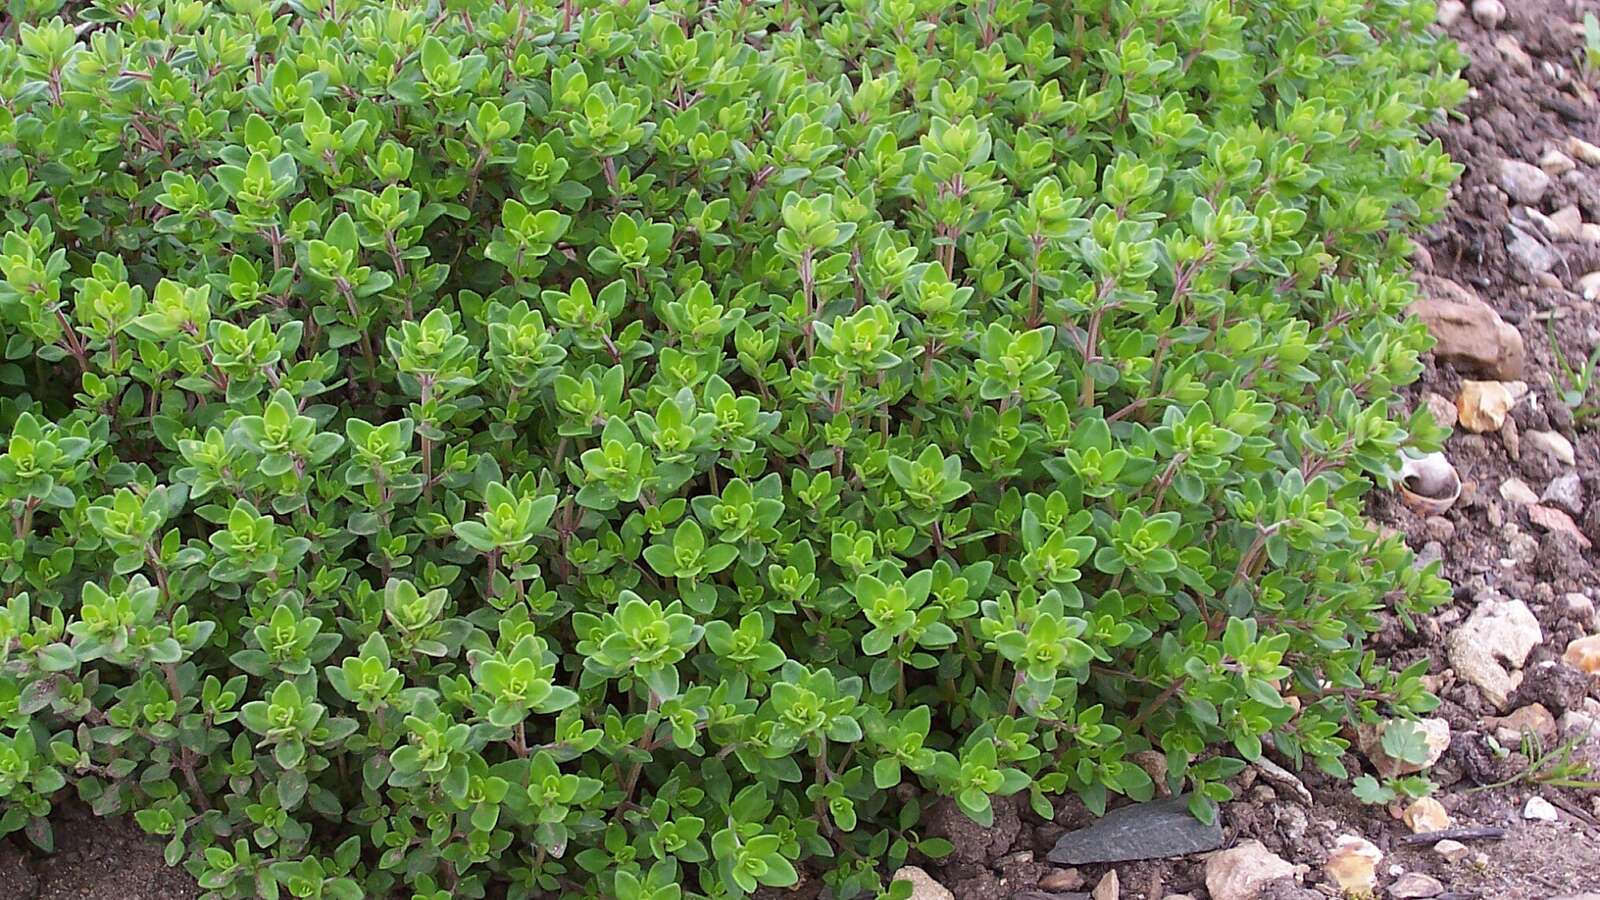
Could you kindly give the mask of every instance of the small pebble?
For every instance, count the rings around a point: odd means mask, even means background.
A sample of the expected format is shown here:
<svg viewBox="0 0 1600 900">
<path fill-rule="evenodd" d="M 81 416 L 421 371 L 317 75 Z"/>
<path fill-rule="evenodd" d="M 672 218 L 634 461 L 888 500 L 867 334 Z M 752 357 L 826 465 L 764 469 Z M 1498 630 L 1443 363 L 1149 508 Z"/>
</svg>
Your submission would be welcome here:
<svg viewBox="0 0 1600 900">
<path fill-rule="evenodd" d="M 1054 869 L 1038 881 L 1038 887 L 1043 890 L 1055 892 L 1068 892 L 1077 890 L 1085 884 L 1085 880 L 1077 868 Z"/>
<path fill-rule="evenodd" d="M 1453 863 L 1465 859 L 1471 850 L 1459 841 L 1451 840 L 1443 840 L 1434 844 L 1433 848 L 1436 853 Z"/>
<path fill-rule="evenodd" d="M 1539 281 L 1539 276 L 1548 273 L 1560 260 L 1556 254 L 1548 245 L 1538 238 L 1509 223 L 1506 227 L 1507 235 L 1506 250 L 1509 256 L 1520 264 L 1529 273 L 1526 281 L 1530 283 Z"/>
<path fill-rule="evenodd" d="M 1501 484 L 1499 491 L 1501 497 L 1508 502 L 1520 506 L 1532 505 L 1539 502 L 1539 496 L 1524 482 L 1518 478 L 1510 478 Z"/>
<path fill-rule="evenodd" d="M 1448 429 L 1453 429 L 1458 422 L 1458 411 L 1454 402 L 1448 398 L 1435 392 L 1429 392 L 1425 397 L 1425 405 L 1437 423 Z"/>
<path fill-rule="evenodd" d="M 1448 812 L 1438 800 L 1432 797 L 1423 797 L 1413 802 L 1403 813 L 1402 819 L 1413 833 L 1424 833 L 1444 830 L 1450 826 L 1451 820 Z"/>
<path fill-rule="evenodd" d="M 1545 227 L 1547 232 L 1553 239 L 1574 241 L 1582 239 L 1583 234 L 1583 225 L 1582 216 L 1577 206 L 1573 205 L 1568 205 L 1545 217 L 1542 223 Z"/>
<path fill-rule="evenodd" d="M 1518 40 L 1513 35 L 1505 34 L 1495 40 L 1494 46 L 1510 66 L 1517 71 L 1525 74 L 1533 72 L 1533 60 L 1523 48 Z"/>
<path fill-rule="evenodd" d="M 1596 608 L 1594 603 L 1589 597 L 1579 593 L 1568 593 L 1564 597 L 1567 615 L 1586 629 L 1591 629 L 1600 624 L 1600 619 L 1596 619 Z"/>
<path fill-rule="evenodd" d="M 1580 477 L 1575 473 L 1567 473 L 1552 480 L 1547 486 L 1542 497 L 1542 502 L 1554 505 L 1576 516 L 1583 513 L 1583 495 Z"/>
<path fill-rule="evenodd" d="M 1545 172 L 1553 177 L 1557 177 L 1571 171 L 1576 167 L 1576 163 L 1570 157 L 1558 150 L 1552 148 L 1540 158 L 1539 165 Z"/>
<path fill-rule="evenodd" d="M 1576 159 L 1590 165 L 1600 164 L 1600 147 L 1574 136 L 1568 138 L 1567 153 Z"/>
<path fill-rule="evenodd" d="M 1432 563 L 1443 559 L 1444 548 L 1442 543 L 1438 541 L 1428 541 L 1418 552 L 1415 558 L 1415 566 L 1419 569 L 1425 568 Z"/>
<path fill-rule="evenodd" d="M 1540 547 L 1539 541 L 1531 535 L 1519 532 L 1507 540 L 1506 547 L 1507 556 L 1513 564 L 1530 562 L 1538 556 Z"/>
<path fill-rule="evenodd" d="M 1537 206 L 1551 185 L 1551 177 L 1540 168 L 1519 160 L 1503 158 L 1498 162 L 1497 182 L 1507 195 L 1518 203 L 1529 206 Z"/>
<path fill-rule="evenodd" d="M 1576 463 L 1575 449 L 1570 440 L 1558 432 L 1546 430 L 1528 431 L 1525 437 L 1527 444 L 1536 451 L 1548 455 L 1564 465 L 1571 466 Z"/>
<path fill-rule="evenodd" d="M 1439 896 L 1444 892 L 1444 886 L 1439 880 L 1423 873 L 1414 872 L 1403 875 L 1389 886 L 1389 896 L 1398 900 L 1422 900 Z"/>
<path fill-rule="evenodd" d="M 1535 795 L 1528 800 L 1523 810 L 1523 818 L 1532 821 L 1554 822 L 1559 818 L 1559 814 L 1554 806 L 1542 797 Z"/>
<path fill-rule="evenodd" d="M 1506 9 L 1501 0 L 1474 0 L 1471 9 L 1473 18 L 1483 27 L 1491 29 L 1497 28 L 1506 18 Z"/>
</svg>

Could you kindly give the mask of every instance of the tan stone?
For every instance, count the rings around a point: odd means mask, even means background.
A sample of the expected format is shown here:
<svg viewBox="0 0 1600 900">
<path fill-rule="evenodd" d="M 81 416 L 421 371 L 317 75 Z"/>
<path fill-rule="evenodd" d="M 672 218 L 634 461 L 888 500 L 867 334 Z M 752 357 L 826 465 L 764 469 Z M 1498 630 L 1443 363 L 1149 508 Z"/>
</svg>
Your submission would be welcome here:
<svg viewBox="0 0 1600 900">
<path fill-rule="evenodd" d="M 1562 658 L 1567 664 L 1592 675 L 1600 675 L 1600 634 L 1579 638 L 1570 642 Z"/>
<path fill-rule="evenodd" d="M 1503 717 L 1486 717 L 1484 723 L 1495 731 L 1495 736 L 1502 746 L 1514 747 L 1520 744 L 1524 735 L 1532 735 L 1544 741 L 1554 738 L 1557 728 L 1556 719 L 1548 709 L 1541 704 L 1533 703 L 1522 707 Z"/>
<path fill-rule="evenodd" d="M 1600 147 L 1575 136 L 1570 136 L 1567 143 L 1567 153 L 1578 160 L 1591 165 L 1600 164 Z"/>
<path fill-rule="evenodd" d="M 1545 430 L 1532 430 L 1523 435 L 1524 444 L 1568 466 L 1575 465 L 1575 449 L 1570 440 L 1558 432 Z"/>
<path fill-rule="evenodd" d="M 1389 896 L 1395 900 L 1424 900 L 1438 896 L 1444 892 L 1444 885 L 1437 879 L 1420 872 L 1408 872 L 1396 879 L 1389 887 Z"/>
<path fill-rule="evenodd" d="M 1429 392 L 1425 397 L 1426 407 L 1437 423 L 1445 428 L 1453 429 L 1458 422 L 1458 412 L 1454 403 L 1448 398 L 1434 392 Z"/>
<path fill-rule="evenodd" d="M 1530 521 L 1545 531 L 1553 533 L 1565 533 L 1573 537 L 1578 545 L 1586 549 L 1592 546 L 1591 541 L 1579 528 L 1568 513 L 1550 506 L 1534 505 L 1526 509 Z"/>
<path fill-rule="evenodd" d="M 1466 845 L 1454 840 L 1443 840 L 1434 844 L 1434 851 L 1452 863 L 1458 863 L 1467 858 L 1471 851 Z"/>
<path fill-rule="evenodd" d="M 1339 837 L 1324 867 L 1326 874 L 1346 895 L 1371 895 L 1377 888 L 1377 866 L 1383 858 L 1382 852 L 1371 842 L 1357 835 L 1346 834 Z"/>
<path fill-rule="evenodd" d="M 1552 148 L 1540 157 L 1539 165 L 1546 173 L 1552 176 L 1559 176 L 1574 169 L 1577 165 L 1572 158 L 1559 150 Z"/>
<path fill-rule="evenodd" d="M 1583 222 L 1581 213 L 1575 205 L 1570 205 L 1560 209 L 1546 217 L 1544 223 L 1550 236 L 1555 239 L 1573 241 L 1580 240 L 1583 235 Z"/>
<path fill-rule="evenodd" d="M 1499 431 L 1515 401 L 1513 392 L 1505 382 L 1464 380 L 1457 398 L 1458 419 L 1461 426 L 1473 432 L 1482 433 Z"/>
<path fill-rule="evenodd" d="M 1112 869 L 1107 872 L 1097 884 L 1091 894 L 1091 900 L 1120 900 L 1120 883 L 1116 870 Z"/>
<path fill-rule="evenodd" d="M 1428 278 L 1421 283 L 1426 295 L 1411 304 L 1407 311 L 1422 320 L 1437 343 L 1433 349 L 1436 357 L 1497 380 L 1514 380 L 1522 377 L 1526 359 L 1526 349 L 1520 332 L 1513 326 L 1503 321 L 1495 310 L 1468 289 L 1447 279 Z"/>
<path fill-rule="evenodd" d="M 1418 834 L 1446 830 L 1451 824 L 1451 817 L 1443 805 L 1434 797 L 1422 797 L 1408 806 L 1402 815 L 1402 819 L 1411 831 Z"/>
<path fill-rule="evenodd" d="M 1067 892 L 1076 891 L 1084 885 L 1084 878 L 1077 868 L 1054 869 L 1042 877 L 1038 883 L 1040 889 L 1053 892 Z"/>
</svg>

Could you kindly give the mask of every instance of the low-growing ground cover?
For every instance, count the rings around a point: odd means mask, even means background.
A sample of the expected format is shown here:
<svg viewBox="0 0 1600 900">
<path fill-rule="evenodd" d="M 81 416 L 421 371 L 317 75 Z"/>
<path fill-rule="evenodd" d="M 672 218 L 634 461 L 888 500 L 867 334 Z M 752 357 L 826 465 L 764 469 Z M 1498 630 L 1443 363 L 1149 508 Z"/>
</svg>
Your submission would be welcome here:
<svg viewBox="0 0 1600 900">
<path fill-rule="evenodd" d="M 1231 794 L 1224 782 L 1264 748 L 1342 776 L 1345 723 L 1430 710 L 1419 666 L 1391 671 L 1365 645 L 1381 611 L 1423 612 L 1449 592 L 1362 518 L 1361 493 L 1441 434 L 1425 415 L 1397 421 L 1391 401 L 1421 370 L 1403 233 L 1434 220 L 1457 169 L 1421 129 L 1463 93 L 1455 50 L 1428 32 L 1432 5 L 1287 2 L 698 4 L 232 3 L 17 5 L 0 48 L 0 172 L 9 205 L 0 251 L 0 421 L 6 615 L 0 618 L 0 826 L 48 847 L 51 800 L 70 790 L 104 815 L 128 811 L 218 896 L 483 895 L 734 896 L 820 877 L 841 894 L 877 890 L 886 868 L 951 849 L 917 827 L 940 797 L 985 824 L 997 798 L 1148 798 L 1159 788 L 1134 755 L 1155 748 L 1201 818 Z M 1420 778 L 1372 787 L 1420 793 Z"/>
</svg>

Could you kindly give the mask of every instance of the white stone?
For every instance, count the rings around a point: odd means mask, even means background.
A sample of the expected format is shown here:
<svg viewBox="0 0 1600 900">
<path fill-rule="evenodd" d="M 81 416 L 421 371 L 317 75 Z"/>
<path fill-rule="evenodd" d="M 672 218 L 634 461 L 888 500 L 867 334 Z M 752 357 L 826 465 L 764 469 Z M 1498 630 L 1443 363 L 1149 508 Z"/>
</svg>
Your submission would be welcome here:
<svg viewBox="0 0 1600 900">
<path fill-rule="evenodd" d="M 1503 707 L 1508 697 L 1521 683 L 1520 668 L 1533 648 L 1542 642 L 1543 634 L 1538 621 L 1522 600 L 1494 598 L 1481 603 L 1463 624 L 1450 634 L 1447 644 L 1447 655 L 1458 676 L 1479 688 L 1487 700 L 1497 708 Z"/>
<path fill-rule="evenodd" d="M 1506 9 L 1501 0 L 1474 0 L 1471 7 L 1473 18 L 1483 27 L 1491 29 L 1497 28 L 1506 18 Z"/>
<path fill-rule="evenodd" d="M 1533 60 L 1523 48 L 1518 40 L 1510 34 L 1505 34 L 1497 38 L 1494 44 L 1495 48 L 1512 68 L 1523 73 L 1531 73 L 1533 66 Z"/>
<path fill-rule="evenodd" d="M 1442 718 L 1422 718 L 1415 720 L 1401 720 L 1389 719 L 1376 724 L 1363 724 L 1357 728 L 1358 742 L 1361 749 L 1381 775 L 1392 778 L 1421 772 L 1436 763 L 1448 749 L 1451 739 L 1451 729 L 1448 721 Z M 1383 750 L 1382 739 L 1385 732 L 1392 727 L 1410 728 L 1421 733 L 1427 756 L 1416 762 L 1403 761 L 1392 758 Z"/>
<path fill-rule="evenodd" d="M 1574 465 L 1576 460 L 1574 447 L 1570 440 L 1558 432 L 1545 430 L 1529 431 L 1521 435 L 1523 445 L 1545 454 L 1568 466 Z"/>
<path fill-rule="evenodd" d="M 1508 479 L 1502 483 L 1499 489 L 1500 496 L 1507 502 L 1519 506 L 1525 506 L 1537 503 L 1539 499 L 1538 495 L 1521 479 L 1513 477 Z"/>
<path fill-rule="evenodd" d="M 1206 886 L 1212 900 L 1256 900 L 1269 882 L 1296 875 L 1295 866 L 1268 851 L 1259 841 L 1247 840 L 1229 849 L 1215 853 L 1206 861 L 1205 874 Z"/>
<path fill-rule="evenodd" d="M 1567 593 L 1564 598 L 1568 616 L 1575 620 L 1586 630 L 1594 630 L 1600 627 L 1600 619 L 1596 615 L 1596 607 L 1592 599 L 1581 593 Z"/>
<path fill-rule="evenodd" d="M 1560 733 L 1568 738 L 1579 737 L 1587 740 L 1600 739 L 1600 702 L 1592 698 L 1584 698 L 1582 709 L 1570 709 L 1559 720 Z"/>
<path fill-rule="evenodd" d="M 1112 869 L 1107 872 L 1097 884 L 1091 893 L 1091 900 L 1120 900 L 1120 882 L 1116 870 Z"/>
<path fill-rule="evenodd" d="M 1576 241 L 1584 238 L 1582 214 L 1576 206 L 1568 205 L 1547 216 L 1541 217 L 1540 222 L 1550 237 L 1557 240 Z"/>
<path fill-rule="evenodd" d="M 1553 147 L 1540 158 L 1539 165 L 1546 173 L 1554 177 L 1559 176 L 1573 170 L 1577 166 L 1572 158 Z"/>
<path fill-rule="evenodd" d="M 1551 803 L 1542 797 L 1536 795 L 1529 798 L 1523 809 L 1523 818 L 1532 821 L 1555 822 L 1559 817 L 1559 813 Z"/>
<path fill-rule="evenodd" d="M 1550 274 L 1550 270 L 1560 261 L 1560 256 L 1543 241 L 1524 230 L 1512 224 L 1508 224 L 1506 228 L 1508 234 L 1506 249 L 1508 255 L 1539 280 L 1538 276 Z"/>
</svg>

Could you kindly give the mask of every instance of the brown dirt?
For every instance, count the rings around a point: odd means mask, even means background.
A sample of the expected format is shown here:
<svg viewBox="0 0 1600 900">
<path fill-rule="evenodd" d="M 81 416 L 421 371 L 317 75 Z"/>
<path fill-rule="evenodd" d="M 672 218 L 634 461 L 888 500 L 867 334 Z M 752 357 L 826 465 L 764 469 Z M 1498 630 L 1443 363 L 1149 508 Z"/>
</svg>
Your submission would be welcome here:
<svg viewBox="0 0 1600 900">
<path fill-rule="evenodd" d="M 11 900 L 192 900 L 202 893 L 185 871 L 164 865 L 162 840 L 144 834 L 130 818 L 109 819 L 95 816 L 86 808 L 76 803 L 58 803 L 53 819 L 56 852 L 48 855 L 39 854 L 28 844 L 0 840 L 0 898 Z"/>
<path fill-rule="evenodd" d="M 1600 8 L 1600 0 L 1516 0 L 1498 29 L 1485 29 L 1466 12 L 1447 27 L 1473 61 L 1466 75 L 1474 90 L 1457 115 L 1434 130 L 1452 156 L 1466 167 L 1446 220 L 1422 238 L 1416 268 L 1430 278 L 1445 278 L 1473 291 L 1522 333 L 1528 354 L 1526 378 L 1534 398 L 1512 412 L 1513 424 L 1498 434 L 1454 433 L 1445 449 L 1467 486 L 1462 501 L 1443 517 L 1423 518 L 1389 495 L 1375 495 L 1370 511 L 1379 522 L 1401 531 L 1424 558 L 1437 558 L 1456 589 L 1455 601 L 1411 633 L 1391 627 L 1374 641 L 1379 654 L 1399 665 L 1429 655 L 1455 738 L 1434 773 L 1456 825 L 1503 827 L 1505 839 L 1471 842 L 1472 857 L 1452 864 L 1427 847 L 1403 844 L 1407 829 L 1387 810 L 1356 803 L 1348 786 L 1310 773 L 1304 779 L 1315 800 L 1309 807 L 1247 770 L 1234 784 L 1240 798 L 1222 811 L 1227 842 L 1254 839 L 1304 869 L 1303 885 L 1281 884 L 1266 892 L 1267 900 L 1308 900 L 1336 895 L 1320 867 L 1339 834 L 1361 834 L 1386 852 L 1379 871 L 1386 883 L 1397 868 L 1434 875 L 1454 900 L 1540 900 L 1600 889 L 1600 793 L 1526 784 L 1482 790 L 1527 768 L 1526 757 L 1492 753 L 1482 718 L 1497 712 L 1445 669 L 1442 640 L 1485 591 L 1525 600 L 1546 633 L 1524 670 L 1553 658 L 1588 626 L 1567 615 L 1564 595 L 1579 592 L 1600 600 L 1599 555 L 1570 536 L 1546 534 L 1497 493 L 1506 478 L 1521 478 L 1538 494 L 1564 467 L 1520 444 L 1528 430 L 1558 430 L 1573 442 L 1587 510 L 1575 519 L 1591 541 L 1600 547 L 1600 430 L 1595 422 L 1578 422 L 1559 400 L 1556 349 L 1575 364 L 1600 345 L 1600 309 L 1580 295 L 1579 278 L 1600 268 L 1600 243 L 1550 242 L 1532 216 L 1509 201 L 1496 182 L 1501 157 L 1537 163 L 1547 149 L 1564 149 L 1569 135 L 1600 145 L 1600 105 L 1575 62 L 1583 40 L 1572 26 Z M 66 805 L 56 818 L 57 852 L 45 857 L 0 841 L 0 896 L 22 900 L 74 897 L 143 900 L 196 897 L 200 893 L 186 873 L 163 866 L 161 841 L 143 836 L 131 821 L 95 819 L 79 806 Z M 996 826 L 984 830 L 960 815 L 934 809 L 925 831 L 950 837 L 957 849 L 953 858 L 926 868 L 960 900 L 1062 900 L 1084 896 L 1112 867 L 1084 866 L 1075 880 L 1042 861 L 1057 836 L 1091 820 L 1081 803 L 1068 798 L 1051 823 L 1007 802 L 997 802 Z M 1154 900 L 1179 892 L 1205 898 L 1202 860 L 1176 859 L 1118 865 L 1123 898 Z M 1557 179 L 1538 207 L 1544 215 L 1575 204 L 1588 222 L 1600 222 L 1600 167 L 1580 163 Z M 1529 679 L 1511 705 L 1540 701 L 1557 714 L 1600 688 L 1559 671 Z M 1538 237 L 1557 257 L 1546 276 L 1530 271 L 1507 252 L 1508 225 Z M 1429 391 L 1453 399 L 1465 374 L 1429 358 L 1423 378 L 1406 395 L 1420 405 Z M 1534 792 L 1557 804 L 1564 814 L 1557 823 L 1525 822 L 1520 810 Z M 1579 753 L 1600 767 L 1600 738 Z M 1365 763 L 1352 753 L 1346 765 L 1359 770 Z"/>
</svg>

